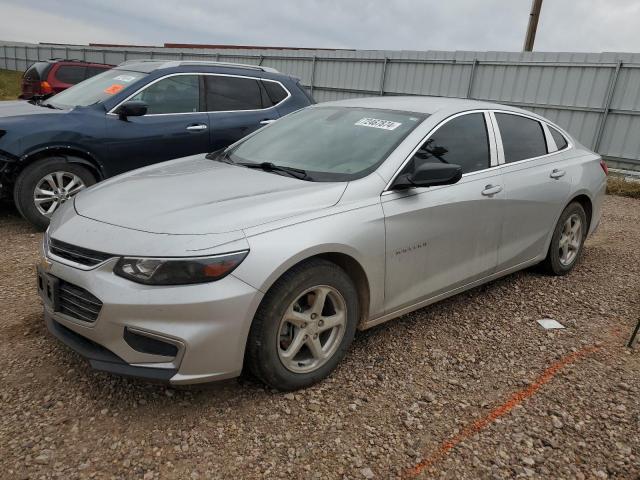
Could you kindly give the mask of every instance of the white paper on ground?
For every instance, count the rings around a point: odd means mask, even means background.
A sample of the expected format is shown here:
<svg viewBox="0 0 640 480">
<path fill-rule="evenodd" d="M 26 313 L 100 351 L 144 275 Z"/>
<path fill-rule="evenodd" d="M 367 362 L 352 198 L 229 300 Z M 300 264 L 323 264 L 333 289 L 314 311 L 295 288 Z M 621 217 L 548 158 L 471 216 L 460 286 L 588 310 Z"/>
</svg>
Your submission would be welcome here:
<svg viewBox="0 0 640 480">
<path fill-rule="evenodd" d="M 537 320 L 537 323 L 546 329 L 564 329 L 565 327 L 560 323 L 553 319 L 545 318 L 546 319 Z"/>
</svg>

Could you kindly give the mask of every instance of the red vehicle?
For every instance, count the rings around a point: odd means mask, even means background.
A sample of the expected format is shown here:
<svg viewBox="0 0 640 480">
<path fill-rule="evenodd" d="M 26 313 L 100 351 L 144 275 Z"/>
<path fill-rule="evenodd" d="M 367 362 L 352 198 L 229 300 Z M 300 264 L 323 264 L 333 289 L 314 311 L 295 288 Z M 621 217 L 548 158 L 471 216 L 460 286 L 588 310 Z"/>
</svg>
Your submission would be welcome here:
<svg viewBox="0 0 640 480">
<path fill-rule="evenodd" d="M 54 94 L 66 89 L 75 84 L 113 67 L 113 65 L 90 63 L 73 60 L 60 60 L 52 59 L 52 60 L 36 62 L 27 69 L 23 76 L 21 88 L 21 94 L 19 98 L 24 99 L 29 99 L 34 96 Z"/>
</svg>

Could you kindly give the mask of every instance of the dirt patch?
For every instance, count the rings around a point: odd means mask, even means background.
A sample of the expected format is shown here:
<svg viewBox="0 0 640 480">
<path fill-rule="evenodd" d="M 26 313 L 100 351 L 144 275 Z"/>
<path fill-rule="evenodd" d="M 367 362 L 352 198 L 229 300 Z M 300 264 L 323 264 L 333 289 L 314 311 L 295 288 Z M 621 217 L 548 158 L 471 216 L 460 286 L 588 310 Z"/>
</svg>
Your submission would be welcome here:
<svg viewBox="0 0 640 480">
<path fill-rule="evenodd" d="M 0 336 L 1 388 L 0 397 L 0 467 L 7 478 L 270 478 L 391 478 L 416 476 L 420 478 L 638 478 L 640 471 L 640 346 L 633 351 L 623 346 L 640 314 L 640 201 L 627 198 L 606 197 L 604 219 L 573 274 L 556 279 L 531 271 L 517 273 L 359 334 L 347 358 L 329 379 L 307 390 L 289 394 L 275 393 L 246 378 L 203 387 L 175 389 L 93 372 L 80 358 L 46 334 L 41 325 L 41 306 L 35 292 L 33 270 L 41 237 L 9 209 L 0 210 Z M 417 473 L 411 470 L 433 456 L 447 440 L 461 433 L 537 381 L 550 366 L 580 350 L 594 346 L 598 349 L 562 367 L 530 396 L 465 437 Z M 565 330 L 545 331 L 535 321 L 548 316 L 567 326 Z"/>
</svg>

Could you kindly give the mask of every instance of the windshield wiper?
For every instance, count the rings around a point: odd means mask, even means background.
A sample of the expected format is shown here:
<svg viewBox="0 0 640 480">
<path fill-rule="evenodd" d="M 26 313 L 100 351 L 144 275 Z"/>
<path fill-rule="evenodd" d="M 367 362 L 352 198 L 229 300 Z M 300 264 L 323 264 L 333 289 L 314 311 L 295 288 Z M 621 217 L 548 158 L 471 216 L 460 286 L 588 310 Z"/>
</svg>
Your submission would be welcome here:
<svg viewBox="0 0 640 480">
<path fill-rule="evenodd" d="M 248 168 L 261 169 L 267 171 L 283 172 L 295 178 L 302 179 L 309 179 L 309 176 L 305 170 L 296 168 L 278 165 L 271 162 L 252 163 L 250 162 L 238 162 L 233 164 L 243 166 Z"/>
<path fill-rule="evenodd" d="M 211 152 L 206 155 L 205 158 L 212 160 L 220 161 L 221 162 L 231 164 L 235 164 L 235 162 L 230 158 L 229 153 L 223 150 L 217 150 L 212 152 Z"/>
<path fill-rule="evenodd" d="M 55 106 L 50 103 L 39 103 L 40 106 L 48 108 L 53 109 L 61 110 L 61 108 Z"/>
</svg>

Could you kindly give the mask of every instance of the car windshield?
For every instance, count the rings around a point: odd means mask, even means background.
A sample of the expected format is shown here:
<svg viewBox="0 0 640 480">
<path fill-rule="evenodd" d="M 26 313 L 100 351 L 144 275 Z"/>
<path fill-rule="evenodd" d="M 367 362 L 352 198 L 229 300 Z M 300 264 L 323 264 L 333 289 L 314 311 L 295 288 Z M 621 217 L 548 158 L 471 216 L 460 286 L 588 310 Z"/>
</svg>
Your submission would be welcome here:
<svg viewBox="0 0 640 480">
<path fill-rule="evenodd" d="M 57 108 L 65 109 L 69 109 L 79 106 L 86 106 L 94 104 L 104 100 L 116 94 L 125 89 L 148 74 L 138 72 L 118 69 L 116 70 L 108 70 L 79 83 L 49 98 L 46 102 Z"/>
<path fill-rule="evenodd" d="M 312 181 L 347 181 L 362 177 L 374 171 L 409 133 L 425 119 L 425 115 L 407 112 L 376 109 L 345 107 L 311 107 L 286 116 L 243 141 L 224 153 L 230 160 L 237 163 L 259 163 L 267 162 L 279 166 L 305 170 Z"/>
</svg>

